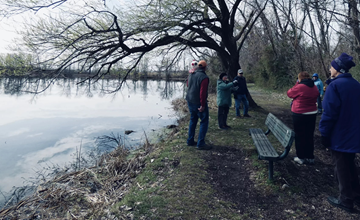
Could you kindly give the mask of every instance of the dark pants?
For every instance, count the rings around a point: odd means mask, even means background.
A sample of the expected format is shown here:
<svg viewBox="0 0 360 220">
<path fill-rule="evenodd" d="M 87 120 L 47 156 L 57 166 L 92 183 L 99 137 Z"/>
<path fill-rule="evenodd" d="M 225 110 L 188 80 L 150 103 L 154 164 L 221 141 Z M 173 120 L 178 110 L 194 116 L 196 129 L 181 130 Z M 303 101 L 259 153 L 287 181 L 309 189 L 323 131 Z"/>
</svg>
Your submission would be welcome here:
<svg viewBox="0 0 360 220">
<path fill-rule="evenodd" d="M 320 94 L 317 99 L 317 105 L 319 114 L 320 113 L 322 112 L 322 102 Z"/>
<path fill-rule="evenodd" d="M 218 124 L 220 128 L 225 126 L 228 124 L 226 123 L 229 111 L 229 106 L 219 106 L 218 109 Z"/>
<path fill-rule="evenodd" d="M 314 134 L 316 119 L 316 114 L 311 114 L 307 115 L 303 114 L 300 114 L 292 113 L 295 136 L 295 144 L 297 157 L 301 159 L 314 159 Z"/>
<path fill-rule="evenodd" d="M 332 150 L 331 152 L 334 165 L 335 165 L 335 178 L 338 184 L 340 193 L 339 199 L 343 205 L 349 207 L 353 207 L 354 200 L 360 201 L 360 188 L 357 170 L 355 163 L 355 153 L 349 153 L 336 151 Z"/>
</svg>

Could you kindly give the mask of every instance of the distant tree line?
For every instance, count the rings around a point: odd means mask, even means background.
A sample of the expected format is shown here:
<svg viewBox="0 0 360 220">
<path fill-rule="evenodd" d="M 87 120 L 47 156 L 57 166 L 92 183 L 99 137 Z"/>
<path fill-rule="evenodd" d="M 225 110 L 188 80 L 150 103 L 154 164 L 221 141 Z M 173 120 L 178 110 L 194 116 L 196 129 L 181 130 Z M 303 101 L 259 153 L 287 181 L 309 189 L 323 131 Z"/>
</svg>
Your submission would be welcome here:
<svg viewBox="0 0 360 220">
<path fill-rule="evenodd" d="M 36 69 L 34 65 L 35 63 L 33 59 L 33 56 L 30 54 L 18 53 L 20 54 L 0 54 L 0 75 L 14 76 L 18 76 L 28 74 L 34 70 Z"/>
<path fill-rule="evenodd" d="M 10 54 L 0 54 L 0 76 L 29 76 L 33 77 L 46 76 L 47 74 L 51 75 L 52 71 L 54 71 L 54 67 L 50 65 L 38 65 L 40 64 L 34 60 L 36 60 L 32 54 L 18 53 L 14 53 Z M 187 70 L 182 70 L 176 66 L 170 66 L 166 63 L 162 63 L 162 65 L 155 65 L 154 67 L 150 67 L 146 58 L 137 67 L 132 70 L 129 75 L 128 79 L 183 79 L 187 77 Z M 63 70 L 61 76 L 68 77 L 75 77 L 80 76 L 84 77 L 93 75 L 97 73 L 97 68 L 96 66 L 91 69 L 83 70 L 79 67 L 75 65 L 72 65 Z M 124 75 L 127 73 L 128 69 L 123 68 L 119 63 L 112 68 L 107 76 L 110 77 L 116 77 Z"/>
</svg>

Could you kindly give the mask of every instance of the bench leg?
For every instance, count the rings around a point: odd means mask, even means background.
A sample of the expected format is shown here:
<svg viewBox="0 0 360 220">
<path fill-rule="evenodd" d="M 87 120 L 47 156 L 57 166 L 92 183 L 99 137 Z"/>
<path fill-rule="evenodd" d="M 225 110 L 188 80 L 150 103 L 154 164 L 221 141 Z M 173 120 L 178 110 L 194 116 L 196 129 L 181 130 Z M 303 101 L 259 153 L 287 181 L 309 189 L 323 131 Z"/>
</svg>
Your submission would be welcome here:
<svg viewBox="0 0 360 220">
<path fill-rule="evenodd" d="M 269 161 L 269 180 L 272 181 L 273 181 L 273 161 Z"/>
</svg>

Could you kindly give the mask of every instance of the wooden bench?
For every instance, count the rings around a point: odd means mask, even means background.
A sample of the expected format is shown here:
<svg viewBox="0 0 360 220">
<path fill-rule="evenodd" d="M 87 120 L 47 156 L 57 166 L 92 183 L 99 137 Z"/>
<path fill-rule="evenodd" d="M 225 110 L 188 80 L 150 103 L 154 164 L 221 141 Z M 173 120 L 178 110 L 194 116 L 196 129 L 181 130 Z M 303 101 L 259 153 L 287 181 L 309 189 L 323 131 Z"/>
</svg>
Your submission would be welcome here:
<svg viewBox="0 0 360 220">
<path fill-rule="evenodd" d="M 266 119 L 265 124 L 269 129 L 264 133 L 262 129 L 256 128 L 249 129 L 250 134 L 253 140 L 257 150 L 258 154 L 258 158 L 261 160 L 269 160 L 269 180 L 273 180 L 273 162 L 281 160 L 285 158 L 288 154 L 292 145 L 293 141 L 295 137 L 295 132 L 290 129 L 283 123 L 271 113 L 269 113 Z M 285 149 L 280 156 L 270 142 L 267 137 L 267 136 L 271 131 Z"/>
</svg>

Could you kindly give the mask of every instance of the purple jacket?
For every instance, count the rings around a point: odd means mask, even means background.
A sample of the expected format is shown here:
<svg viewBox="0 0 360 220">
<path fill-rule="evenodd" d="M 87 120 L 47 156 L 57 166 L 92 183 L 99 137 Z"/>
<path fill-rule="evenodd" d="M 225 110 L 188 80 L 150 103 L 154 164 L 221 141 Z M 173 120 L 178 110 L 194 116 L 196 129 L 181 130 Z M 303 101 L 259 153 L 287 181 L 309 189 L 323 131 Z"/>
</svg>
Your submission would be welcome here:
<svg viewBox="0 0 360 220">
<path fill-rule="evenodd" d="M 331 149 L 336 151 L 352 153 L 360 153 L 360 83 L 354 79 L 350 73 L 345 73 L 339 75 L 330 81 L 326 91 L 322 105 L 324 110 L 320 121 L 319 128 L 322 136 L 330 137 L 331 141 Z"/>
</svg>

